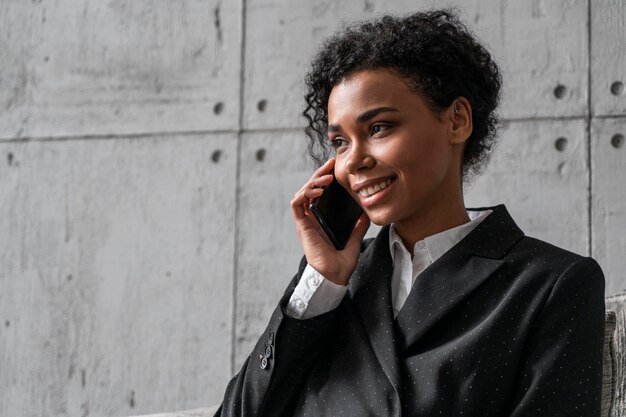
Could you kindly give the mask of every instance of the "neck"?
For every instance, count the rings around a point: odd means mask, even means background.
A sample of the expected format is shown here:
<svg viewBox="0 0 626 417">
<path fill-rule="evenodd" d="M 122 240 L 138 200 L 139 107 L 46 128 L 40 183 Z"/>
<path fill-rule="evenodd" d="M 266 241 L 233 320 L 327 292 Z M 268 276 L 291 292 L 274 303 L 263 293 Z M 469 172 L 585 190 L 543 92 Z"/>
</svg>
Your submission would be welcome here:
<svg viewBox="0 0 626 417">
<path fill-rule="evenodd" d="M 444 210 L 438 205 L 427 207 L 416 215 L 404 220 L 394 223 L 395 230 L 410 254 L 412 253 L 415 243 L 427 237 L 435 234 L 469 222 L 470 220 L 464 205 L 462 195 L 459 200 L 452 204 L 446 204 Z"/>
</svg>

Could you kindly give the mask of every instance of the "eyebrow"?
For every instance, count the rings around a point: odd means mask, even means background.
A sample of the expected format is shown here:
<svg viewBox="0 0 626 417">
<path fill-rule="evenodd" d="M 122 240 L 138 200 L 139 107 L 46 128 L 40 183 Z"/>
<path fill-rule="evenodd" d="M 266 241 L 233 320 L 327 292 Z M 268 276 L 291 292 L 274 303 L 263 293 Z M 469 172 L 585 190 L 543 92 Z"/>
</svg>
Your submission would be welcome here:
<svg viewBox="0 0 626 417">
<path fill-rule="evenodd" d="M 366 111 L 360 114 L 356 119 L 357 123 L 362 124 L 370 120 L 376 116 L 381 113 L 388 112 L 399 112 L 399 110 L 395 108 L 391 107 L 377 107 L 379 108 L 374 108 Z M 328 132 L 337 132 L 340 130 L 340 126 L 335 124 L 328 124 Z"/>
</svg>

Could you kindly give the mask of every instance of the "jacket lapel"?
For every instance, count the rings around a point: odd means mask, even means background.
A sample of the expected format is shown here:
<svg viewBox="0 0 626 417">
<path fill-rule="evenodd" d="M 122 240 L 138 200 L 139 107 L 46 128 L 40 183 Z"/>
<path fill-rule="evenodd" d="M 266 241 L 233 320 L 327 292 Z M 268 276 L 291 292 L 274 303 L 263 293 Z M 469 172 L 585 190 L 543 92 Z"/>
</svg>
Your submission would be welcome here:
<svg viewBox="0 0 626 417">
<path fill-rule="evenodd" d="M 494 211 L 462 240 L 427 268 L 418 276 L 408 297 L 396 319 L 403 340 L 401 344 L 403 349 L 412 345 L 494 273 L 504 262 L 503 257 L 517 241 L 523 237 L 523 233 L 517 226 L 503 205 L 488 208 Z M 484 210 L 484 208 L 472 210 Z"/>
<path fill-rule="evenodd" d="M 369 246 L 362 252 L 355 270 L 351 277 L 349 285 L 349 293 L 361 318 L 377 358 L 396 392 L 400 392 L 399 365 L 395 338 L 391 294 L 392 260 L 389 252 L 388 233 L 388 227 L 384 227 Z"/>
</svg>

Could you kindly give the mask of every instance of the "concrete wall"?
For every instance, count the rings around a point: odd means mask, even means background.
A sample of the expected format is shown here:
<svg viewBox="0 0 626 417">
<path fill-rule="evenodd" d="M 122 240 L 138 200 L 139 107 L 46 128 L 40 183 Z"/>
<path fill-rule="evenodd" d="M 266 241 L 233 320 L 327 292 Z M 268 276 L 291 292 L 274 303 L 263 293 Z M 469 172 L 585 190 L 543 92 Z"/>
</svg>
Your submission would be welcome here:
<svg viewBox="0 0 626 417">
<path fill-rule="evenodd" d="M 1 0 L 0 5 L 0 402 L 1 416 L 102 416 L 138 414 L 199 407 L 219 402 L 227 382 L 249 352 L 301 256 L 288 208 L 289 199 L 312 170 L 304 152 L 302 78 L 316 45 L 343 22 L 388 12 L 405 12 L 427 7 L 458 4 L 466 20 L 492 49 L 505 73 L 502 140 L 485 175 L 467 193 L 468 207 L 504 202 L 526 233 L 599 260 L 607 275 L 607 295 L 626 289 L 626 92 L 626 6 L 622 0 L 434 1 L 332 0 L 106 0 Z"/>
</svg>

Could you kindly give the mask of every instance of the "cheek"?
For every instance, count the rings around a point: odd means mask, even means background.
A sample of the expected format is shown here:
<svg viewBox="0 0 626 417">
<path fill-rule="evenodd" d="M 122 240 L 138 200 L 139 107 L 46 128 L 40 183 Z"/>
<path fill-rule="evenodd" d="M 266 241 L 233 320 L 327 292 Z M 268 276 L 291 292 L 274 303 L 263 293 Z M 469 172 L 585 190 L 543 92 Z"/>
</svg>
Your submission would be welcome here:
<svg viewBox="0 0 626 417">
<path fill-rule="evenodd" d="M 449 151 L 445 147 L 443 141 L 436 138 L 421 138 L 412 142 L 405 142 L 406 146 L 401 149 L 394 149 L 393 154 L 389 154 L 389 161 L 393 160 L 397 167 L 407 173 L 411 173 L 415 175 L 436 175 L 443 170 L 447 169 L 449 155 Z"/>
<path fill-rule="evenodd" d="M 399 175 L 403 176 L 419 171 L 423 164 L 421 153 L 411 147 L 401 146 L 391 148 L 380 154 L 378 157 L 379 162 L 392 168 L 397 171 Z"/>
<path fill-rule="evenodd" d="M 335 165 L 333 169 L 334 170 L 334 174 L 338 182 L 346 189 L 350 189 L 348 178 L 348 174 L 346 169 L 345 162 L 341 159 L 336 159 Z"/>
</svg>

